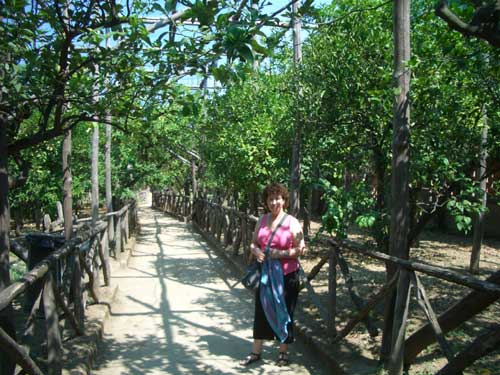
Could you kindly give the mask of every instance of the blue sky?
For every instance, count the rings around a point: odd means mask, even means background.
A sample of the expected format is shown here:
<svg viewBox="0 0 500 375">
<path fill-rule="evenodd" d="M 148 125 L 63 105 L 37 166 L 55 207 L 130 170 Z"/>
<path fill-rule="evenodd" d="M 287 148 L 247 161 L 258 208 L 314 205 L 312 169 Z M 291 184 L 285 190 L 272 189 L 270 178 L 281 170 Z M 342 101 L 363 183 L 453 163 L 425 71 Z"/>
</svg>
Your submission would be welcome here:
<svg viewBox="0 0 500 375">
<path fill-rule="evenodd" d="M 280 0 L 278 1 L 268 1 L 272 4 L 266 6 L 265 10 L 270 14 L 280 9 L 291 2 L 288 0 Z M 194 87 L 198 87 L 201 81 L 201 76 L 192 76 L 190 77 L 186 77 L 181 80 L 181 82 L 189 86 Z M 315 0 L 314 3 L 315 6 L 322 5 L 332 2 L 327 0 Z M 302 30 L 301 37 L 302 41 L 307 38 L 307 30 Z M 290 31 L 285 37 L 291 41 L 292 36 Z M 214 82 L 211 80 L 209 80 L 208 86 L 213 86 Z M 263 29 L 264 33 L 268 33 L 269 27 L 267 31 L 265 27 Z M 284 21 L 288 21 L 288 19 L 284 19 Z M 282 12 L 286 14 L 286 11 Z"/>
</svg>

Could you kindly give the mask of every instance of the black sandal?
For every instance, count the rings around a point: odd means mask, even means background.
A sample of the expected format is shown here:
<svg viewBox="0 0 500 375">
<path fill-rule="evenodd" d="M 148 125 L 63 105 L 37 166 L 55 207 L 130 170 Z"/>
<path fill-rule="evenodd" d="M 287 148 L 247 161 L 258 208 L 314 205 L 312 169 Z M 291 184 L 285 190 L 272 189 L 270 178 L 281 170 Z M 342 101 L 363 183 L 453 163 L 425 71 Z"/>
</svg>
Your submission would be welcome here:
<svg viewBox="0 0 500 375">
<path fill-rule="evenodd" d="M 241 366 L 247 366 L 257 361 L 261 360 L 261 354 L 259 353 L 255 353 L 251 352 L 249 355 L 239 362 Z"/>
<path fill-rule="evenodd" d="M 284 366 L 288 366 L 289 362 L 289 356 L 287 352 L 279 352 L 279 354 L 278 358 L 276 362 L 276 365 L 280 367 Z"/>
</svg>

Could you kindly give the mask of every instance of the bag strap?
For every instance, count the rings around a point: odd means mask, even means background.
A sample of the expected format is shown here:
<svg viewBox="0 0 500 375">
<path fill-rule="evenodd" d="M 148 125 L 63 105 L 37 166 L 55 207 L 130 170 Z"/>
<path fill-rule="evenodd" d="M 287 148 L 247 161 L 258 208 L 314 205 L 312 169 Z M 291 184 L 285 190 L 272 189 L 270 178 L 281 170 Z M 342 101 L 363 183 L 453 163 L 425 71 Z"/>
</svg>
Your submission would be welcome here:
<svg viewBox="0 0 500 375">
<path fill-rule="evenodd" d="M 288 214 L 285 213 L 274 230 L 273 231 L 268 241 L 264 252 L 266 256 L 269 253 L 272 240 L 277 231 L 283 223 Z"/>
</svg>

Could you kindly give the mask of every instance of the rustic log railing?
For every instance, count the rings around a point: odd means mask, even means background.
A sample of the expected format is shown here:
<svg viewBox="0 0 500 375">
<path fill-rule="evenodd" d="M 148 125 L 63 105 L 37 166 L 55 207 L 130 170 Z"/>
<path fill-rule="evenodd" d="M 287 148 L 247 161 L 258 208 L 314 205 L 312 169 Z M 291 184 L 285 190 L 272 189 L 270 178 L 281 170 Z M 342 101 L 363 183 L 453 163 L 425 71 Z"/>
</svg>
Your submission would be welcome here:
<svg viewBox="0 0 500 375">
<path fill-rule="evenodd" d="M 410 279 L 412 288 L 416 290 L 417 300 L 429 322 L 405 341 L 405 368 L 409 367 L 421 351 L 436 340 L 449 363 L 437 373 L 441 375 L 459 374 L 475 360 L 489 353 L 500 345 L 500 326 L 496 325 L 488 332 L 481 335 L 462 351 L 455 356 L 445 338 L 445 334 L 482 311 L 500 298 L 500 270 L 485 281 L 444 268 L 418 262 L 400 259 L 386 254 L 370 250 L 358 244 L 347 240 L 337 241 L 329 237 L 320 237 L 318 241 L 330 249 L 312 269 L 307 277 L 311 281 L 318 273 L 324 264 L 329 263 L 327 312 L 319 304 L 317 298 L 310 298 L 316 306 L 334 338 L 333 342 L 337 342 L 349 335 L 358 323 L 363 322 L 371 336 L 377 335 L 378 331 L 369 317 L 370 312 L 396 288 L 399 277 L 405 273 Z M 189 217 L 206 233 L 210 234 L 225 249 L 230 249 L 236 256 L 242 247 L 245 258 L 249 255 L 249 246 L 257 218 L 211 202 L 205 199 L 197 199 L 193 202 L 187 197 L 168 191 L 153 193 L 153 207 L 185 219 Z M 353 280 L 346 260 L 343 255 L 343 251 L 352 251 L 380 261 L 395 264 L 399 271 L 383 286 L 365 301 L 360 297 Z M 467 287 L 474 290 L 438 317 L 432 307 L 417 272 Z M 336 323 L 337 268 L 340 269 L 350 296 L 357 311 L 353 313 L 351 319 L 337 332 Z M 311 289 L 309 297 L 316 297 Z M 456 316 L 460 318 L 449 319 Z"/>
<path fill-rule="evenodd" d="M 345 240 L 340 242 L 332 239 L 323 237 L 319 241 L 330 246 L 330 253 L 324 258 L 335 258 L 334 263 L 339 261 L 344 262 L 341 250 L 352 251 L 377 260 L 394 264 L 398 267 L 397 273 L 369 299 L 367 303 L 354 304 L 358 311 L 335 337 L 335 341 L 339 341 L 350 333 L 356 325 L 367 318 L 371 310 L 384 299 L 396 286 L 399 277 L 410 277 L 410 289 L 415 288 L 418 305 L 423 309 L 428 322 L 403 342 L 405 355 L 404 360 L 405 367 L 409 368 L 420 352 L 433 342 L 437 342 L 448 363 L 437 374 L 442 375 L 461 374 L 464 369 L 469 366 L 476 360 L 488 354 L 500 345 L 500 326 L 496 325 L 485 333 L 485 331 L 460 353 L 454 354 L 444 335 L 485 309 L 500 298 L 500 271 L 496 272 L 484 281 L 472 276 L 462 274 L 452 270 L 411 260 L 405 260 L 367 249 L 359 244 Z M 474 290 L 452 306 L 438 317 L 435 313 L 431 305 L 425 289 L 418 276 L 417 272 L 467 287 Z M 334 287 L 328 291 L 332 300 L 336 294 L 336 283 L 330 283 Z M 335 270 L 330 269 L 329 279 L 336 279 Z M 407 317 L 410 305 L 408 300 L 404 316 Z M 335 320 L 335 311 L 331 311 L 331 319 Z"/>
<path fill-rule="evenodd" d="M 153 193 L 152 206 L 184 220 L 188 218 L 196 223 L 200 229 L 209 234 L 220 243 L 223 248 L 230 251 L 234 255 L 238 255 L 241 250 L 246 259 L 250 256 L 250 245 L 253 232 L 258 219 L 254 216 L 245 214 L 235 209 L 226 207 L 200 198 L 193 201 L 188 197 L 167 191 Z"/>
<path fill-rule="evenodd" d="M 115 217 L 116 228 L 114 241 L 108 237 L 108 225 L 105 220 L 99 220 L 93 227 L 88 227 L 85 220 L 76 226 L 73 238 L 51 253 L 15 282 L 0 292 L 0 314 L 16 304 L 16 314 L 23 314 L 22 304 L 27 314 L 25 329 L 20 335 L 21 339 L 17 341 L 0 327 L 0 346 L 19 367 L 27 374 L 39 374 L 61 375 L 63 366 L 62 361 L 63 346 L 60 321 L 65 318 L 76 337 L 84 333 L 84 316 L 85 306 L 90 302 L 99 303 L 100 272 L 102 272 L 105 286 L 109 286 L 111 282 L 110 256 L 109 249 L 114 248 L 115 256 L 118 260 L 124 250 L 123 244 L 129 240 L 130 231 L 136 227 L 137 219 L 136 202 L 131 202 L 118 211 L 107 214 L 105 218 L 111 215 Z M 37 345 L 46 346 L 47 359 L 29 357 L 30 348 L 35 345 L 35 326 L 41 314 L 45 319 L 46 341 Z M 23 261 L 27 261 L 28 250 L 13 240 L 15 252 Z M 45 239 L 62 239 L 58 234 L 42 234 Z M 85 289 L 89 292 L 90 298 L 86 296 Z"/>
</svg>

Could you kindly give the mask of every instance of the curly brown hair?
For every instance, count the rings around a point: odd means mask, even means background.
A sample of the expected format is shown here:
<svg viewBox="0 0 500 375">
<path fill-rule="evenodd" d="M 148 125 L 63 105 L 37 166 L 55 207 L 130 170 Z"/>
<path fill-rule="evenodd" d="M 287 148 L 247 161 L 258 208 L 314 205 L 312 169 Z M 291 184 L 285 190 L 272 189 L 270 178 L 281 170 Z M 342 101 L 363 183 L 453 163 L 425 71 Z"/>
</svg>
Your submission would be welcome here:
<svg viewBox="0 0 500 375">
<path fill-rule="evenodd" d="M 289 203 L 289 193 L 287 188 L 283 185 L 279 183 L 269 183 L 264 189 L 262 194 L 263 204 L 267 212 L 269 209 L 267 206 L 267 198 L 272 195 L 281 195 L 284 201 L 284 208 L 287 208 Z"/>
</svg>

